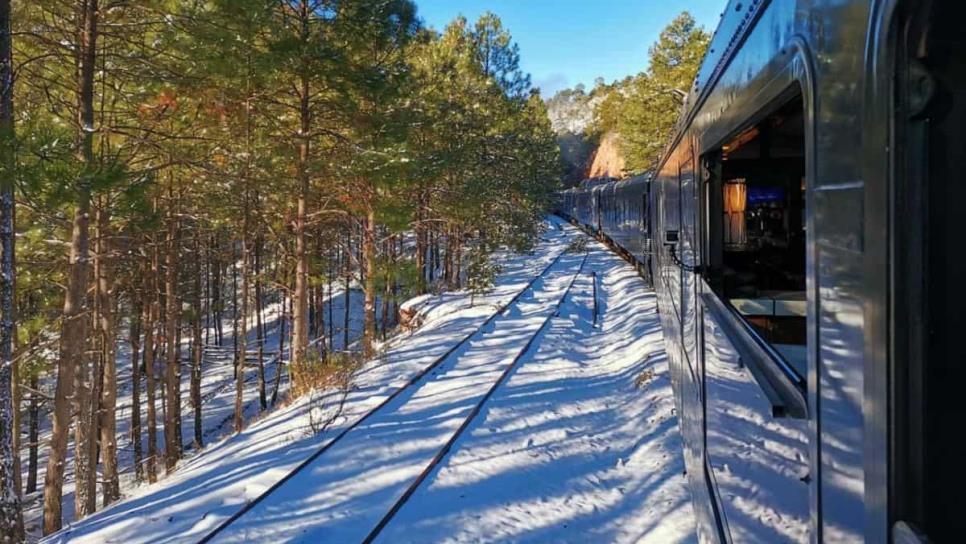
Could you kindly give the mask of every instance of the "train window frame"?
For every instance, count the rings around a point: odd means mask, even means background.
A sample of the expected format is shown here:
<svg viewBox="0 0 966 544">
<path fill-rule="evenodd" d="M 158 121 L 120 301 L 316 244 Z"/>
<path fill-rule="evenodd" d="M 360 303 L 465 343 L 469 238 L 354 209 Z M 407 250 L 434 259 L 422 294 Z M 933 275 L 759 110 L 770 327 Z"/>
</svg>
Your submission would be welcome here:
<svg viewBox="0 0 966 544">
<path fill-rule="evenodd" d="M 699 158 L 701 181 L 699 192 L 702 233 L 700 245 L 705 256 L 705 263 L 700 272 L 710 291 L 706 290 L 700 297 L 707 314 L 719 325 L 771 404 L 773 417 L 808 418 L 807 394 L 808 390 L 808 364 L 799 370 L 756 330 L 749 319 L 739 311 L 725 293 L 725 183 L 723 167 L 729 144 L 746 138 L 745 143 L 753 141 L 758 135 L 748 138 L 748 134 L 783 109 L 798 106 L 802 113 L 802 198 L 798 204 L 801 209 L 789 207 L 787 215 L 806 209 L 806 202 L 804 180 L 807 176 L 807 144 L 804 140 L 807 129 L 805 125 L 805 98 L 801 87 L 794 85 L 745 124 L 722 141 L 720 145 L 705 152 Z M 803 348 L 806 354 L 814 347 L 806 325 Z M 803 285 L 805 315 L 795 314 L 794 319 L 807 319 L 808 291 Z M 803 240 L 807 237 L 805 217 L 799 225 Z M 777 299 L 773 303 L 773 317 L 779 317 L 774 310 Z M 788 227 L 789 221 L 785 219 L 786 231 L 791 232 Z M 796 253 L 790 248 L 785 251 L 791 255 Z M 743 223 L 746 216 L 741 208 Z"/>
</svg>

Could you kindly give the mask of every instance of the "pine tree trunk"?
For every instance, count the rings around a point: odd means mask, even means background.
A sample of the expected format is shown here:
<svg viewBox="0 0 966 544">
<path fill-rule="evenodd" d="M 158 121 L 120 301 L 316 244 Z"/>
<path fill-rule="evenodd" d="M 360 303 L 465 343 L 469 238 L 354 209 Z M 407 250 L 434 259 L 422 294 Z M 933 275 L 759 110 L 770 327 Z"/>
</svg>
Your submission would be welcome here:
<svg viewBox="0 0 966 544">
<path fill-rule="evenodd" d="M 231 279 L 232 301 L 232 308 L 231 319 L 233 335 L 232 353 L 233 361 L 233 377 L 237 376 L 237 366 L 234 358 L 238 347 L 238 332 L 237 328 L 238 318 L 238 282 L 237 259 L 237 254 L 233 247 L 232 249 Z"/>
<path fill-rule="evenodd" d="M 449 229 L 447 229 L 447 235 L 445 239 L 445 248 L 446 250 L 444 255 L 443 270 L 443 280 L 449 289 L 452 285 L 452 254 L 451 239 L 449 235 Z"/>
<path fill-rule="evenodd" d="M 279 356 L 278 358 L 280 361 L 284 359 L 286 339 L 287 339 L 286 329 L 289 316 L 289 304 L 287 300 L 288 298 L 284 291 L 281 296 L 280 305 L 280 318 L 279 331 L 278 350 Z"/>
<path fill-rule="evenodd" d="M 149 484 L 157 480 L 157 466 L 159 458 L 157 444 L 157 408 L 156 399 L 157 393 L 155 360 L 157 352 L 156 331 L 160 302 L 158 245 L 154 244 L 150 270 L 145 279 L 145 290 L 147 298 L 144 323 L 144 364 L 146 383 L 147 409 L 146 407 L 148 452 L 146 467 Z"/>
<path fill-rule="evenodd" d="M 387 273 L 385 285 L 383 291 L 383 297 L 381 303 L 381 337 L 383 341 L 386 339 L 389 326 L 389 314 L 392 297 L 392 271 L 394 264 L 391 259 L 393 254 L 394 241 L 391 237 L 385 244 L 385 253 L 390 259 L 389 269 Z"/>
<path fill-rule="evenodd" d="M 427 214 L 426 207 L 427 205 L 425 192 L 421 191 L 418 198 L 418 205 L 415 228 L 416 238 L 416 268 L 419 274 L 416 287 L 416 294 L 421 295 L 427 292 L 427 280 L 428 274 L 427 257 L 428 245 L 426 224 Z"/>
<path fill-rule="evenodd" d="M 301 79 L 300 129 L 298 166 L 299 186 L 295 229 L 296 247 L 296 269 L 293 324 L 293 356 L 289 367 L 292 390 L 298 390 L 298 374 L 292 371 L 305 363 L 308 341 L 308 257 L 305 232 L 306 228 L 307 202 L 309 187 L 309 177 L 308 164 L 310 152 L 310 141 L 309 137 L 311 114 L 309 107 L 309 94 L 308 75 L 303 75 Z M 302 25 L 308 25 L 307 16 Z"/>
<path fill-rule="evenodd" d="M 220 250 L 219 239 L 216 233 L 212 238 L 213 255 L 211 263 L 213 268 L 212 273 L 211 287 L 212 293 L 212 311 L 214 323 L 215 335 L 215 344 L 219 347 L 223 345 L 224 340 L 223 329 L 223 313 L 225 305 L 223 298 L 223 269 L 220 256 Z"/>
<path fill-rule="evenodd" d="M 317 323 L 313 336 L 318 341 L 319 351 L 323 359 L 328 350 L 326 338 L 325 297 L 325 286 L 321 284 L 315 288 L 316 293 Z"/>
<path fill-rule="evenodd" d="M 454 257 L 454 275 L 455 289 L 460 289 L 462 286 L 462 251 L 463 247 L 462 236 L 462 230 L 458 227 L 454 227 L 453 233 Z"/>
<path fill-rule="evenodd" d="M 278 355 L 276 360 L 276 364 L 273 389 L 270 402 L 273 407 L 276 402 L 283 369 L 283 362 L 285 349 L 286 333 L 286 324 L 288 312 L 287 308 L 286 297 L 283 291 L 280 302 L 280 321 L 279 328 Z"/>
<path fill-rule="evenodd" d="M 30 386 L 31 390 L 28 408 L 28 473 L 26 485 L 26 493 L 30 494 L 36 492 L 37 488 L 37 483 L 39 459 L 39 428 L 40 412 L 39 377 L 37 372 L 32 372 L 30 379 Z"/>
<path fill-rule="evenodd" d="M 195 263 L 192 299 L 193 314 L 192 327 L 192 364 L 190 386 L 191 403 L 193 408 L 193 449 L 198 452 L 203 446 L 202 411 L 201 386 L 203 349 L 204 350 L 202 335 L 202 293 L 201 234 L 196 227 L 194 238 Z"/>
<path fill-rule="evenodd" d="M 430 269 L 430 282 L 434 282 L 438 277 L 440 265 L 440 257 L 439 232 L 435 229 L 431 230 L 432 240 L 432 252 L 431 250 L 432 263 Z"/>
<path fill-rule="evenodd" d="M 160 351 L 156 359 L 156 360 L 161 362 L 162 366 L 159 378 L 159 386 L 162 429 L 166 421 L 167 411 L 167 400 L 164 371 L 165 351 Z M 158 340 L 159 343 L 158 348 L 160 349 L 163 338 Z M 164 459 L 159 457 L 159 461 L 163 464 Z M 164 323 L 164 319 L 159 319 L 160 324 Z"/>
<path fill-rule="evenodd" d="M 211 344 L 210 335 L 210 331 L 212 322 L 211 315 L 211 267 L 211 247 L 207 240 L 204 245 L 205 251 L 203 288 L 204 290 L 202 299 L 204 320 L 203 333 L 203 347 Z"/>
<path fill-rule="evenodd" d="M 177 380 L 178 385 L 177 392 L 177 404 L 175 407 L 175 418 L 177 447 L 179 454 L 179 459 L 183 454 L 184 448 L 183 444 L 182 419 L 181 394 L 181 387 L 182 351 L 180 347 L 182 344 L 182 335 L 183 331 L 180 321 L 180 311 L 179 313 L 178 325 L 175 346 L 179 346 L 175 351 L 176 356 Z"/>
<path fill-rule="evenodd" d="M 165 452 L 165 468 L 168 473 L 173 471 L 181 456 L 178 419 L 180 418 L 180 364 L 178 338 L 178 328 L 180 309 L 177 287 L 179 266 L 178 251 L 178 242 L 179 228 L 174 198 L 173 187 L 169 185 L 168 193 L 169 199 L 169 208 L 168 212 L 165 263 L 165 312 L 164 323 L 166 346 L 165 354 L 164 379 L 165 388 L 164 397 L 165 408 L 164 417 Z"/>
<path fill-rule="evenodd" d="M 312 345 L 314 338 L 314 334 L 318 324 L 317 320 L 318 316 L 316 308 L 317 295 L 317 291 L 315 287 L 309 286 L 307 298 L 308 300 L 308 328 L 309 332 L 307 337 L 309 340 L 309 345 Z"/>
<path fill-rule="evenodd" d="M 235 371 L 236 387 L 234 413 L 234 432 L 239 433 L 243 430 L 244 416 L 244 407 L 243 403 L 245 374 L 245 367 L 247 355 L 247 317 L 249 309 L 249 264 L 250 260 L 248 224 L 247 197 L 246 200 L 246 209 L 242 227 L 241 250 L 240 260 L 241 264 L 241 309 L 236 315 L 235 332 L 236 338 Z"/>
<path fill-rule="evenodd" d="M 90 365 L 88 369 L 88 391 L 89 407 L 86 422 L 86 429 L 89 437 L 86 443 L 87 469 L 83 479 L 75 480 L 75 498 L 85 503 L 81 506 L 75 503 L 75 512 L 79 512 L 82 507 L 87 516 L 96 511 L 97 501 L 97 476 L 100 428 L 100 398 L 103 381 L 103 353 L 99 331 L 101 295 L 99 289 L 100 261 L 97 256 L 99 237 L 96 229 L 97 221 L 96 217 L 100 208 L 99 203 L 94 211 L 95 238 L 91 240 L 94 247 L 92 280 L 94 288 L 91 301 L 92 309 L 90 313 L 91 321 L 89 327 L 88 350 Z M 82 516 L 78 513 L 77 518 Z"/>
<path fill-rule="evenodd" d="M 18 308 L 15 295 L 11 305 L 13 318 L 11 330 L 12 343 L 11 388 L 12 414 L 12 441 L 14 482 L 13 488 L 16 492 L 21 503 L 21 510 L 18 519 L 18 523 L 21 529 L 17 530 L 22 534 L 22 491 L 23 487 L 21 458 L 22 450 L 22 406 L 23 400 L 21 368 L 19 358 L 19 347 L 17 325 Z M 14 272 L 11 277 L 12 291 L 16 294 L 16 260 L 14 249 L 12 259 Z M 15 211 L 13 224 L 16 225 Z M 0 224 L 2 220 L 2 212 L 0 212 Z"/>
<path fill-rule="evenodd" d="M 17 321 L 18 309 L 15 296 L 12 305 L 12 312 L 14 319 L 11 329 L 12 344 L 11 387 L 12 413 L 12 444 L 13 458 L 14 484 L 13 488 L 16 492 L 21 503 L 21 512 L 18 517 L 18 532 L 23 533 L 22 510 L 22 491 L 23 487 L 21 458 L 22 450 L 22 408 L 23 400 L 21 368 L 18 355 L 19 344 L 17 340 Z M 16 272 L 11 277 L 12 291 L 16 293 Z M 13 269 L 16 270 L 15 250 L 14 249 Z M 16 224 L 15 213 L 14 214 L 14 225 Z"/>
<path fill-rule="evenodd" d="M 262 313 L 263 313 L 263 296 L 261 276 L 261 248 L 262 244 L 260 236 L 256 240 L 254 252 L 255 296 L 256 331 L 257 341 L 258 388 L 259 394 L 260 409 L 263 411 L 267 409 L 267 398 L 265 376 L 264 358 L 265 340 L 265 330 Z"/>
<path fill-rule="evenodd" d="M 400 305 L 399 298 L 399 278 L 395 271 L 392 275 L 392 281 L 391 294 L 392 306 L 390 314 L 391 322 L 393 327 L 398 326 L 399 309 Z M 391 259 L 393 264 L 393 271 L 398 270 L 399 260 L 403 253 L 403 240 L 402 236 L 396 236 L 396 243 L 393 247 Z"/>
<path fill-rule="evenodd" d="M 17 392 L 17 375 L 14 358 L 15 302 L 15 208 L 13 179 L 2 179 L 0 183 L 0 315 L 0 411 L 0 492 L 0 539 L 13 542 L 23 541 L 23 528 L 19 480 L 19 430 Z M 14 128 L 12 106 L 13 81 L 12 72 L 11 10 L 10 0 L 1 0 L 0 5 L 0 137 L 6 142 L 12 140 Z M 4 170 L 9 173 L 13 171 L 14 157 L 8 153 L 4 153 L 2 160 Z"/>
<path fill-rule="evenodd" d="M 435 281 L 436 258 L 436 242 L 433 228 L 429 228 L 427 232 L 428 248 L 428 254 L 427 258 L 428 262 L 428 280 L 430 286 Z"/>
<path fill-rule="evenodd" d="M 351 273 L 347 254 L 346 259 L 344 281 L 344 298 L 343 325 L 343 344 L 342 349 L 347 351 L 349 347 L 350 331 L 351 282 Z"/>
<path fill-rule="evenodd" d="M 427 279 L 428 275 L 426 254 L 427 248 L 426 236 L 422 226 L 417 229 L 416 242 L 416 268 L 419 274 L 416 287 L 416 294 L 421 295 L 427 293 Z"/>
<path fill-rule="evenodd" d="M 89 269 L 89 220 L 91 192 L 91 181 L 81 176 L 77 184 L 68 269 L 68 281 L 63 312 L 60 356 L 58 362 L 50 447 L 44 492 L 44 534 L 51 534 L 62 527 L 62 494 L 68 433 L 70 429 L 71 410 L 70 399 L 73 399 L 74 412 L 83 416 L 90 408 L 84 406 L 89 400 L 82 391 L 75 391 L 77 383 L 85 390 L 85 364 L 87 332 L 87 293 Z M 78 14 L 78 33 L 79 39 L 77 56 L 78 116 L 80 127 L 78 140 L 79 160 L 92 171 L 94 167 L 93 138 L 94 117 L 93 96 L 98 12 L 97 0 L 89 0 L 82 4 Z M 81 438 L 87 440 L 87 436 L 82 433 Z"/>
<path fill-rule="evenodd" d="M 143 293 L 139 296 L 135 293 L 131 315 L 131 321 L 129 333 L 129 342 L 131 349 L 132 383 L 131 438 L 133 449 L 135 474 L 136 480 L 140 482 L 144 478 L 143 463 L 143 455 L 141 435 L 141 408 L 140 399 L 141 381 L 140 340 L 142 319 Z"/>
<path fill-rule="evenodd" d="M 375 265 L 376 254 L 375 239 L 375 212 L 370 208 L 367 212 L 364 228 L 363 239 L 363 262 L 364 284 L 364 324 L 363 353 L 367 358 L 372 356 L 376 333 L 376 321 L 375 308 L 376 298 Z"/>
<path fill-rule="evenodd" d="M 392 251 L 391 260 L 393 264 L 392 285 L 391 293 L 392 295 L 391 320 L 393 328 L 398 324 L 399 308 L 400 304 L 399 295 L 399 275 L 395 272 L 399 270 L 400 260 L 404 251 L 402 236 L 397 236 Z"/>
<path fill-rule="evenodd" d="M 383 298 L 380 305 L 381 313 L 381 338 L 384 342 L 387 337 L 389 326 L 390 328 L 389 320 L 391 301 L 391 283 L 387 283 L 384 288 L 383 293 Z"/>
<path fill-rule="evenodd" d="M 328 341 L 327 343 L 328 349 L 332 349 L 333 345 L 334 323 L 333 312 L 334 314 L 332 291 L 333 275 L 334 271 L 330 270 L 330 271 L 326 278 L 327 288 L 328 312 Z M 330 262 L 330 268 L 331 266 L 331 260 Z"/>
<path fill-rule="evenodd" d="M 101 365 L 103 379 L 100 389 L 100 410 L 99 418 L 101 454 L 103 466 L 103 503 L 105 507 L 120 498 L 117 458 L 116 417 L 117 391 L 116 356 L 116 337 L 114 311 L 114 271 L 111 253 L 109 225 L 110 213 L 106 206 L 106 197 L 97 212 L 98 237 L 96 257 L 98 305 L 99 330 L 102 353 Z"/>
</svg>

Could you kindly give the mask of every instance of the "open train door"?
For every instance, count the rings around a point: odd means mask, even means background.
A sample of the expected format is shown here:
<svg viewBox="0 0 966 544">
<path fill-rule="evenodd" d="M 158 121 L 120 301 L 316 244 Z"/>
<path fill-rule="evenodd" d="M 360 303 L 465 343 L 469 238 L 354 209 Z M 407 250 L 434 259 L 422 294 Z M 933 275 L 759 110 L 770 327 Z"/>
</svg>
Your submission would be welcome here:
<svg viewBox="0 0 966 544">
<path fill-rule="evenodd" d="M 958 1 L 879 1 L 870 36 L 868 118 L 866 160 L 870 191 L 866 208 L 872 213 L 866 233 L 878 248 L 868 264 L 869 269 L 888 261 L 888 274 L 879 274 L 882 284 L 869 286 L 879 302 L 870 304 L 869 355 L 878 376 L 867 384 L 867 415 L 881 431 L 872 440 L 889 446 L 885 451 L 870 453 L 865 466 L 882 468 L 878 479 L 868 479 L 866 493 L 878 519 L 873 522 L 888 531 L 892 542 L 952 541 L 966 532 L 962 494 L 966 486 L 966 440 L 960 435 L 966 418 L 966 404 L 962 399 L 966 375 L 966 298 L 962 284 L 966 276 L 966 246 L 962 220 L 966 197 L 966 179 L 961 166 L 966 150 L 966 41 Z"/>
</svg>

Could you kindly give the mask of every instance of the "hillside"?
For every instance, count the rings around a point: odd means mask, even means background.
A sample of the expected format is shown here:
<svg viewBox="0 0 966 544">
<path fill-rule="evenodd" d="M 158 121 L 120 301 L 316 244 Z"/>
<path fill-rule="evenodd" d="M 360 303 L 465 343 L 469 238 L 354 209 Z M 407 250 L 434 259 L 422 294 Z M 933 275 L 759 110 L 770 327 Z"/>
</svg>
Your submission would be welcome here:
<svg viewBox="0 0 966 544">
<path fill-rule="evenodd" d="M 615 129 L 607 130 L 602 136 L 600 122 L 601 109 L 605 104 L 612 93 L 621 92 L 619 84 L 607 85 L 599 81 L 594 89 L 588 93 L 582 85 L 561 91 L 547 101 L 548 115 L 558 143 L 565 168 L 564 179 L 565 185 L 572 186 L 589 177 L 622 177 L 626 162 L 621 149 L 619 136 Z M 604 130 L 613 123 L 608 122 L 604 126 Z"/>
<path fill-rule="evenodd" d="M 609 132 L 602 137 L 593 156 L 593 159 L 586 177 L 592 178 L 605 177 L 609 177 L 618 178 L 623 177 L 626 162 L 620 146 L 620 135 L 616 132 Z"/>
<path fill-rule="evenodd" d="M 587 93 L 581 84 L 573 89 L 565 89 L 547 100 L 547 109 L 552 129 L 556 135 L 564 167 L 564 185 L 573 186 L 586 178 L 597 149 L 598 138 L 593 129 L 595 110 L 605 96 L 595 90 Z"/>
</svg>

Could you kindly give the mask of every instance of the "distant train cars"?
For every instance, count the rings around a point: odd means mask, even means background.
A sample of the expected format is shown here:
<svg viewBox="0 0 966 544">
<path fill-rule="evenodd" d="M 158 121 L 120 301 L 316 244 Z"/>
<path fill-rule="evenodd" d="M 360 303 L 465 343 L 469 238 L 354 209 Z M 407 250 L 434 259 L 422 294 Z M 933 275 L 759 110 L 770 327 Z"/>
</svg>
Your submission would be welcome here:
<svg viewBox="0 0 966 544">
<path fill-rule="evenodd" d="M 938 542 L 959 540 L 966 531 L 962 494 L 966 486 L 966 442 L 960 435 L 966 415 L 961 389 L 966 382 L 965 311 L 966 246 L 960 221 L 966 190 L 957 160 L 966 154 L 966 34 L 961 31 L 953 2 L 884 0 L 731 0 L 682 111 L 676 134 L 653 174 L 625 180 L 592 180 L 560 194 L 559 212 L 612 245 L 640 268 L 657 290 L 700 539 L 707 542 Z"/>
<path fill-rule="evenodd" d="M 615 247 L 642 265 L 641 271 L 649 272 L 648 261 L 651 246 L 650 242 L 648 218 L 649 176 L 640 176 L 625 180 L 600 179 L 585 181 L 580 187 L 564 191 L 560 194 L 559 210 L 561 214 L 590 228 L 596 233 L 606 237 Z"/>
</svg>

